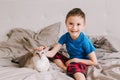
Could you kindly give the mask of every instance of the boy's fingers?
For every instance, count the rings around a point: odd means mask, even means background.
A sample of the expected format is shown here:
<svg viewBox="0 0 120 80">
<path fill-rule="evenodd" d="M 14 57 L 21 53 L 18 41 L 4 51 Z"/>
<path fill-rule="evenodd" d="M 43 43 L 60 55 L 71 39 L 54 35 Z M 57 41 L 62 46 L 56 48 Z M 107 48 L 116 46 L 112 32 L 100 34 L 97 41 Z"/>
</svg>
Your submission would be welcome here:
<svg viewBox="0 0 120 80">
<path fill-rule="evenodd" d="M 46 47 L 45 45 L 43 49 L 47 48 L 47 46 Z"/>
<path fill-rule="evenodd" d="M 34 50 L 42 50 L 48 47 L 46 46 L 41 46 L 39 47 L 38 47 Z"/>
</svg>

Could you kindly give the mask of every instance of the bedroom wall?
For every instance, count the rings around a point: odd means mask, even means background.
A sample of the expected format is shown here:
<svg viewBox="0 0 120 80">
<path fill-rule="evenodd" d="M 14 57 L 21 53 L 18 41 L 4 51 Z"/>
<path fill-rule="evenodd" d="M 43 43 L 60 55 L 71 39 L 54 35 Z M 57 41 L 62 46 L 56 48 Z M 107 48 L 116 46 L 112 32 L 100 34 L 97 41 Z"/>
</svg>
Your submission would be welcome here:
<svg viewBox="0 0 120 80">
<path fill-rule="evenodd" d="M 48 25 L 61 21 L 62 23 L 61 34 L 63 30 L 64 32 L 65 26 L 64 22 L 65 16 L 69 10 L 75 7 L 79 7 L 80 8 L 86 13 L 87 23 L 87 27 L 85 31 L 87 34 L 96 35 L 112 35 L 118 37 L 120 40 L 120 33 L 119 29 L 120 25 L 120 8 L 119 10 L 120 4 L 119 6 L 120 1 L 118 0 L 0 0 L 0 41 L 1 41 L 7 38 L 5 36 L 9 30 L 14 28 L 19 27 L 27 29 L 32 29 L 30 30 L 38 31 Z"/>
</svg>

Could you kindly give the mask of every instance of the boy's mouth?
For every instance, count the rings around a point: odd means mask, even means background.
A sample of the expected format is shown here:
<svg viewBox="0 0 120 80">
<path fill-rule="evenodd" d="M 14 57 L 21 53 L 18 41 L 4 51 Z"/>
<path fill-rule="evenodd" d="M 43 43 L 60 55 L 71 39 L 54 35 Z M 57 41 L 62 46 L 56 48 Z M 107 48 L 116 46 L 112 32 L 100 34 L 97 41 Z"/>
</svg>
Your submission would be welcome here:
<svg viewBox="0 0 120 80">
<path fill-rule="evenodd" d="M 79 31 L 70 31 L 73 33 L 77 33 Z"/>
</svg>

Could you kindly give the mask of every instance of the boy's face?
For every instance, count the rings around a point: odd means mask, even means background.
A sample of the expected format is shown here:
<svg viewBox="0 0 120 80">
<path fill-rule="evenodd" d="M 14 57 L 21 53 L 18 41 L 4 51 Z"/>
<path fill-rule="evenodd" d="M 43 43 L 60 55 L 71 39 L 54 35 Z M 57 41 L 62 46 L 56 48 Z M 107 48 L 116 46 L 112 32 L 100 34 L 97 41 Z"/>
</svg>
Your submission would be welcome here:
<svg viewBox="0 0 120 80">
<path fill-rule="evenodd" d="M 72 16 L 68 17 L 68 18 L 66 22 L 66 26 L 68 31 L 69 32 L 72 39 L 76 39 L 79 35 L 81 31 L 85 28 L 85 22 L 84 18 L 83 18 L 80 16 Z"/>
</svg>

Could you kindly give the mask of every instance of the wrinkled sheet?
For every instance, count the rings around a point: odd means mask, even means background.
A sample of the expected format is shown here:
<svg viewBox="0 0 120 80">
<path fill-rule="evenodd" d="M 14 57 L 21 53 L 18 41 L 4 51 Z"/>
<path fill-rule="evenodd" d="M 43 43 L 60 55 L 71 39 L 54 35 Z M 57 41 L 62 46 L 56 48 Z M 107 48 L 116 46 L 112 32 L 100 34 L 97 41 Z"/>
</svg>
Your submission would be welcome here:
<svg viewBox="0 0 120 80">
<path fill-rule="evenodd" d="M 55 64 L 50 64 L 55 67 L 52 67 L 52 69 L 46 72 L 38 72 L 35 70 L 28 68 L 23 68 L 15 67 L 8 65 L 10 66 L 0 66 L 0 80 L 74 80 L 68 76 L 59 69 Z"/>
<path fill-rule="evenodd" d="M 120 78 L 120 55 L 119 57 L 120 53 L 111 53 L 113 54 L 108 53 L 104 53 L 99 59 L 99 61 L 98 59 L 99 65 L 97 66 L 89 66 L 88 70 L 87 71 L 87 76 L 88 80 L 119 80 Z"/>
<path fill-rule="evenodd" d="M 38 43 L 36 39 L 37 33 L 34 32 L 29 30 L 21 29 L 14 29 L 7 34 L 8 38 L 8 40 L 6 41 L 0 42 L 0 80 L 74 80 L 74 79 L 70 77 L 53 63 L 51 63 L 51 69 L 47 72 L 38 72 L 35 70 L 27 68 L 19 68 L 17 64 L 11 62 L 12 59 L 19 57 L 25 54 L 33 48 L 40 45 L 40 43 Z M 89 66 L 87 72 L 87 80 L 119 80 L 120 78 L 120 52 L 112 51 L 114 52 L 109 51 L 109 49 L 108 47 L 106 51 L 104 48 L 99 47 L 96 51 L 96 54 L 98 59 L 99 65 L 95 66 Z M 109 46 L 103 44 L 105 48 Z M 111 47 L 110 45 L 109 47 Z"/>
</svg>

